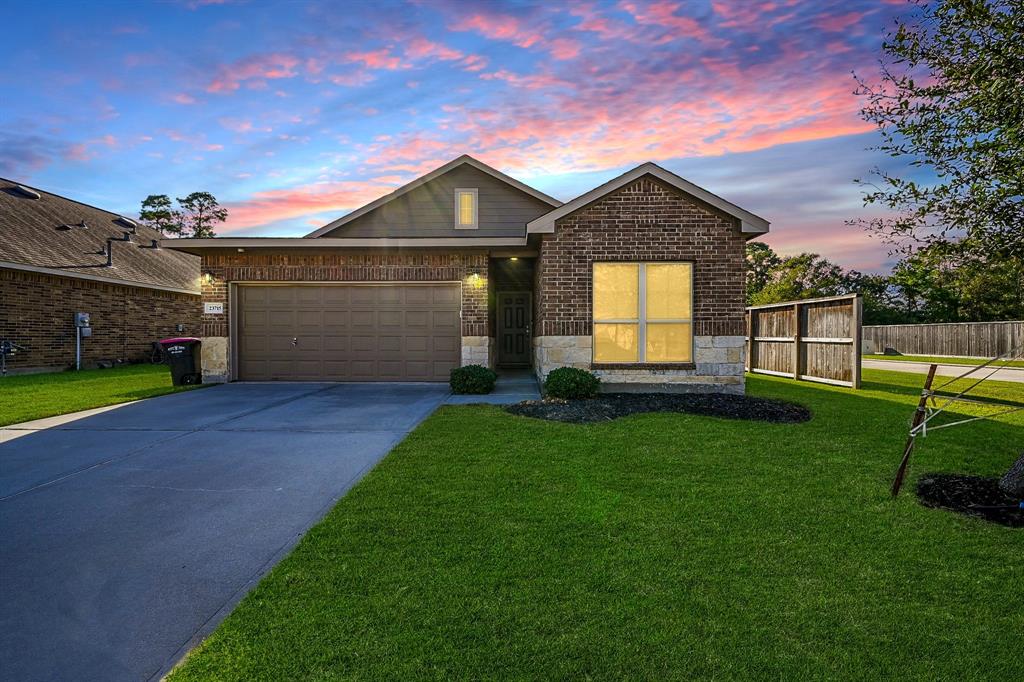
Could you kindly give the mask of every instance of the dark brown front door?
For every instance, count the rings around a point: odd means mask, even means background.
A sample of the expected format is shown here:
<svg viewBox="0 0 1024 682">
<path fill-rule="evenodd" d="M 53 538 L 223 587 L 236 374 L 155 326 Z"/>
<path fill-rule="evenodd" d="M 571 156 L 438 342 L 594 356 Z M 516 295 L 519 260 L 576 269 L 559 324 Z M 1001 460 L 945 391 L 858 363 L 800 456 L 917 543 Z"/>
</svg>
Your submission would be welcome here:
<svg viewBox="0 0 1024 682">
<path fill-rule="evenodd" d="M 497 294 L 497 322 L 498 364 L 505 366 L 531 366 L 531 294 L 527 292 L 505 292 Z"/>
</svg>

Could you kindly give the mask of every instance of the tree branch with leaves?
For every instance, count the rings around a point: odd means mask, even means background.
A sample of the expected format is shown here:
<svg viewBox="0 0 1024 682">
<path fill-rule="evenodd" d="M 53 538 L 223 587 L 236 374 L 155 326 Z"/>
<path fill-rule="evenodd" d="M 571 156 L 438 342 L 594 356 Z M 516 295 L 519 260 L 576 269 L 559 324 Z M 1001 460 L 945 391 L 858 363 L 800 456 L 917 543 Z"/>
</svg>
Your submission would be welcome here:
<svg viewBox="0 0 1024 682">
<path fill-rule="evenodd" d="M 1024 256 L 1024 4 L 1018 0 L 909 0 L 914 10 L 885 36 L 879 81 L 871 83 L 855 74 L 858 94 L 866 100 L 860 115 L 878 128 L 882 141 L 875 149 L 907 162 L 910 172 L 902 174 L 874 169 L 875 182 L 857 180 L 865 189 L 864 202 L 888 208 L 890 216 L 852 222 L 875 232 L 903 252 L 934 245 L 998 257 Z M 915 170 L 931 177 L 922 181 L 909 177 Z"/>
</svg>

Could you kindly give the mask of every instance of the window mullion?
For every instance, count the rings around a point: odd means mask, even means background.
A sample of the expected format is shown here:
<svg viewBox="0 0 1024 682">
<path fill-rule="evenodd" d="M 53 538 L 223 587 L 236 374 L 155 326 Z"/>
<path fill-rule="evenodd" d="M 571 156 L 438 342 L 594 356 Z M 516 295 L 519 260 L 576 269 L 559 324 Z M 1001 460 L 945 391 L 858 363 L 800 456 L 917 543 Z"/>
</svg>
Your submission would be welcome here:
<svg viewBox="0 0 1024 682">
<path fill-rule="evenodd" d="M 639 296 L 638 315 L 639 319 L 638 324 L 638 362 L 646 362 L 646 320 L 647 314 L 646 307 L 646 264 L 640 263 L 638 269 L 639 281 L 638 286 Z"/>
</svg>

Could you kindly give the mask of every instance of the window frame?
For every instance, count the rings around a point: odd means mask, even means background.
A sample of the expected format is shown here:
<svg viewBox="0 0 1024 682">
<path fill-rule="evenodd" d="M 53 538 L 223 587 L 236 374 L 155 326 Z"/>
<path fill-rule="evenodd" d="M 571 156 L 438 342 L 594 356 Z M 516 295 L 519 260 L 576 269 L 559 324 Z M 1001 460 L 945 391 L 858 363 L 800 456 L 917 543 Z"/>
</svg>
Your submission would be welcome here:
<svg viewBox="0 0 1024 682">
<path fill-rule="evenodd" d="M 454 225 L 454 229 L 478 229 L 479 223 L 479 213 L 478 188 L 455 188 L 454 193 L 454 204 L 455 208 Z M 473 213 L 472 224 L 463 224 L 461 221 L 461 197 L 466 194 L 472 195 Z"/>
<path fill-rule="evenodd" d="M 694 315 L 696 304 L 696 293 L 694 287 L 696 264 L 693 260 L 666 260 L 664 261 L 594 261 L 591 265 L 590 287 L 591 291 L 590 309 L 591 327 L 591 362 L 594 367 L 620 367 L 667 366 L 677 368 L 686 368 L 695 366 L 695 350 Z M 686 319 L 680 318 L 647 320 L 647 284 L 646 269 L 648 265 L 682 265 L 689 264 L 690 318 Z M 637 319 L 606 319 L 598 320 L 594 318 L 596 289 L 595 284 L 595 268 L 599 265 L 636 265 L 638 281 L 637 294 Z M 690 339 L 689 360 L 677 361 L 647 361 L 647 328 L 648 324 L 688 324 L 690 328 Z M 596 328 L 597 324 L 637 324 L 637 360 L 628 362 L 614 361 L 601 361 L 596 358 Z"/>
</svg>

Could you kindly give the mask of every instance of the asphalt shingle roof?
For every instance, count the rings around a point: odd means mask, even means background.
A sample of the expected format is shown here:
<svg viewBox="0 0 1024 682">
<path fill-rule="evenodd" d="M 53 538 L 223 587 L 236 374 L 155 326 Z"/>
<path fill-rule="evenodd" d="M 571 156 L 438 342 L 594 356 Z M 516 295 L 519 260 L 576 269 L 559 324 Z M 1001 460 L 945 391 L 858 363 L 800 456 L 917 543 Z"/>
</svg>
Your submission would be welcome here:
<svg viewBox="0 0 1024 682">
<path fill-rule="evenodd" d="M 119 215 L 32 187 L 40 196 L 39 200 L 27 197 L 16 189 L 19 183 L 0 178 L 0 268 L 4 262 L 64 271 L 70 276 L 81 274 L 119 280 L 136 285 L 162 287 L 195 291 L 199 289 L 200 259 L 192 255 L 167 249 L 151 248 L 152 240 L 161 238 L 159 232 L 138 224 L 131 242 L 116 242 L 112 243 L 113 265 L 107 268 L 105 250 L 107 237 L 121 237 L 129 228 L 116 221 Z M 65 224 L 71 229 L 58 229 Z M 79 227 L 84 220 L 86 227 Z"/>
</svg>

